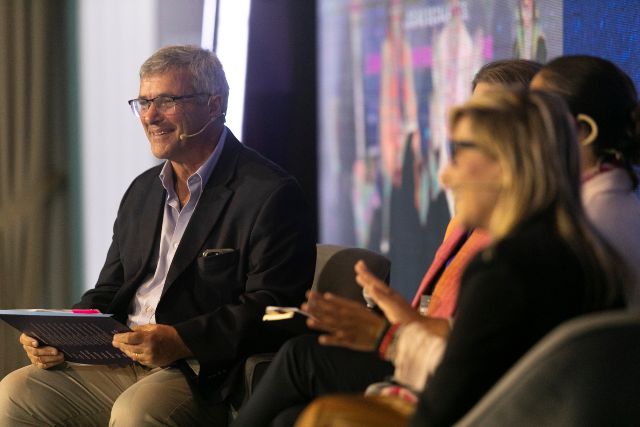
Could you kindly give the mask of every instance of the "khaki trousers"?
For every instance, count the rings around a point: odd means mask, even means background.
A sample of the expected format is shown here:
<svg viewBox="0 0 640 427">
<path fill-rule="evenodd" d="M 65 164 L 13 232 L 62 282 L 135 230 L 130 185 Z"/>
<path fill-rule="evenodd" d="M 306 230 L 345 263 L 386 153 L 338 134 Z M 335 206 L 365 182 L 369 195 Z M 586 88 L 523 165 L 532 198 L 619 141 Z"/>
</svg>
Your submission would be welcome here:
<svg viewBox="0 0 640 427">
<path fill-rule="evenodd" d="M 0 426 L 6 427 L 21 426 L 137 426 L 227 426 L 227 410 L 224 404 L 203 405 L 195 402 L 188 384 L 182 373 L 174 368 L 147 368 L 136 364 L 128 367 L 84 366 L 65 363 L 48 371 L 29 366 L 16 370 L 5 377 L 0 383 Z"/>
</svg>

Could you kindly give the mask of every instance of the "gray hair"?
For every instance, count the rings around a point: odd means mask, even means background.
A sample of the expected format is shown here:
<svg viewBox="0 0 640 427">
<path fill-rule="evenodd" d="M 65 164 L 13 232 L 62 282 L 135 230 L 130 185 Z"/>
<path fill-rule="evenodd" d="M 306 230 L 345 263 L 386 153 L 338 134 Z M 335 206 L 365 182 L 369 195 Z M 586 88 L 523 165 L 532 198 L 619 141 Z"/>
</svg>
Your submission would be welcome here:
<svg viewBox="0 0 640 427">
<path fill-rule="evenodd" d="M 200 93 L 208 93 L 214 95 L 220 95 L 222 99 L 222 111 L 226 113 L 229 92 L 229 88 L 222 65 L 215 53 L 194 45 L 171 45 L 159 49 L 144 62 L 140 68 L 139 76 L 142 79 L 148 76 L 160 74 L 175 70 L 185 70 L 189 72 L 193 80 L 194 89 Z"/>
</svg>

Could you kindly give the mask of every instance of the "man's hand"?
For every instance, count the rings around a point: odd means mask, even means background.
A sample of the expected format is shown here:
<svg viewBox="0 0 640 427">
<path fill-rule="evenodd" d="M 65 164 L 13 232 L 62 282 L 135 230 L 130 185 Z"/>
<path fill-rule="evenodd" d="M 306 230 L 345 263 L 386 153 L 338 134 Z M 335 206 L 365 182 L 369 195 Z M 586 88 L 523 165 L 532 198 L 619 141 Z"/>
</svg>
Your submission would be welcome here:
<svg viewBox="0 0 640 427">
<path fill-rule="evenodd" d="M 319 342 L 324 345 L 330 345 L 339 346 L 361 351 L 374 351 L 377 338 L 383 331 L 385 327 L 385 322 L 384 318 L 357 302 L 330 293 L 320 294 L 309 290 L 307 294 L 308 301 L 302 305 L 302 309 L 308 312 L 312 317 L 307 320 L 307 325 L 311 328 L 327 332 L 319 337 Z"/>
<path fill-rule="evenodd" d="M 113 346 L 119 349 L 132 359 L 143 365 L 153 367 L 160 367 L 167 366 L 177 360 L 192 356 L 192 353 L 184 343 L 174 327 L 168 325 L 156 324 L 149 324 L 147 325 L 132 327 L 133 332 L 120 333 L 114 335 Z"/>
<path fill-rule="evenodd" d="M 366 290 L 368 295 L 384 313 L 391 324 L 403 324 L 422 319 L 419 314 L 404 298 L 371 273 L 368 269 L 364 261 L 360 260 L 355 264 L 356 282 Z"/>
<path fill-rule="evenodd" d="M 37 367 L 43 369 L 49 369 L 64 362 L 64 355 L 60 351 L 53 347 L 45 346 L 47 347 L 39 347 L 39 342 L 35 339 L 25 334 L 21 334 L 19 340 L 32 364 Z"/>
</svg>

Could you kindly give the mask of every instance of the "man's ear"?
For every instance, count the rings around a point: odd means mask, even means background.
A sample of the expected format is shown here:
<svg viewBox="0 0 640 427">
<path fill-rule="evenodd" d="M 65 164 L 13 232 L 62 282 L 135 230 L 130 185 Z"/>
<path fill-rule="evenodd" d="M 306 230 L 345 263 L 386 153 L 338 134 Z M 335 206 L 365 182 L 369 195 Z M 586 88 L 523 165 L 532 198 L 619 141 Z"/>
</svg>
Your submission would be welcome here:
<svg viewBox="0 0 640 427">
<path fill-rule="evenodd" d="M 219 95 L 213 95 L 211 96 L 210 96 L 208 101 L 209 113 L 211 117 L 215 117 L 219 116 L 223 114 L 222 107 L 222 97 Z"/>
<path fill-rule="evenodd" d="M 578 114 L 576 118 L 577 120 L 578 126 L 584 125 L 588 129 L 585 137 L 581 139 L 580 143 L 584 146 L 588 146 L 592 144 L 596 140 L 598 136 L 598 126 L 594 119 L 588 115 L 584 114 Z"/>
</svg>

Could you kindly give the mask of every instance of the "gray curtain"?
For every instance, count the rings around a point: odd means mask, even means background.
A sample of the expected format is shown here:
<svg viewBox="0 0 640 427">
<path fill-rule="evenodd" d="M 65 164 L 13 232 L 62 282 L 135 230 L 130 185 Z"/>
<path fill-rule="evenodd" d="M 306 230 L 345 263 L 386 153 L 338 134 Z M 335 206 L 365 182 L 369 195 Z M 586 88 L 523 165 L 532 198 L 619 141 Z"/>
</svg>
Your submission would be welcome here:
<svg viewBox="0 0 640 427">
<path fill-rule="evenodd" d="M 71 7 L 71 0 L 0 0 L 0 309 L 41 307 L 48 308 L 66 307 L 71 303 L 70 228 L 70 198 L 68 173 L 71 142 L 73 138 L 70 101 L 76 96 L 71 91 L 74 79 L 70 59 L 73 55 Z M 17 341 L 19 333 L 0 321 L 0 377 L 29 362 Z"/>
</svg>

